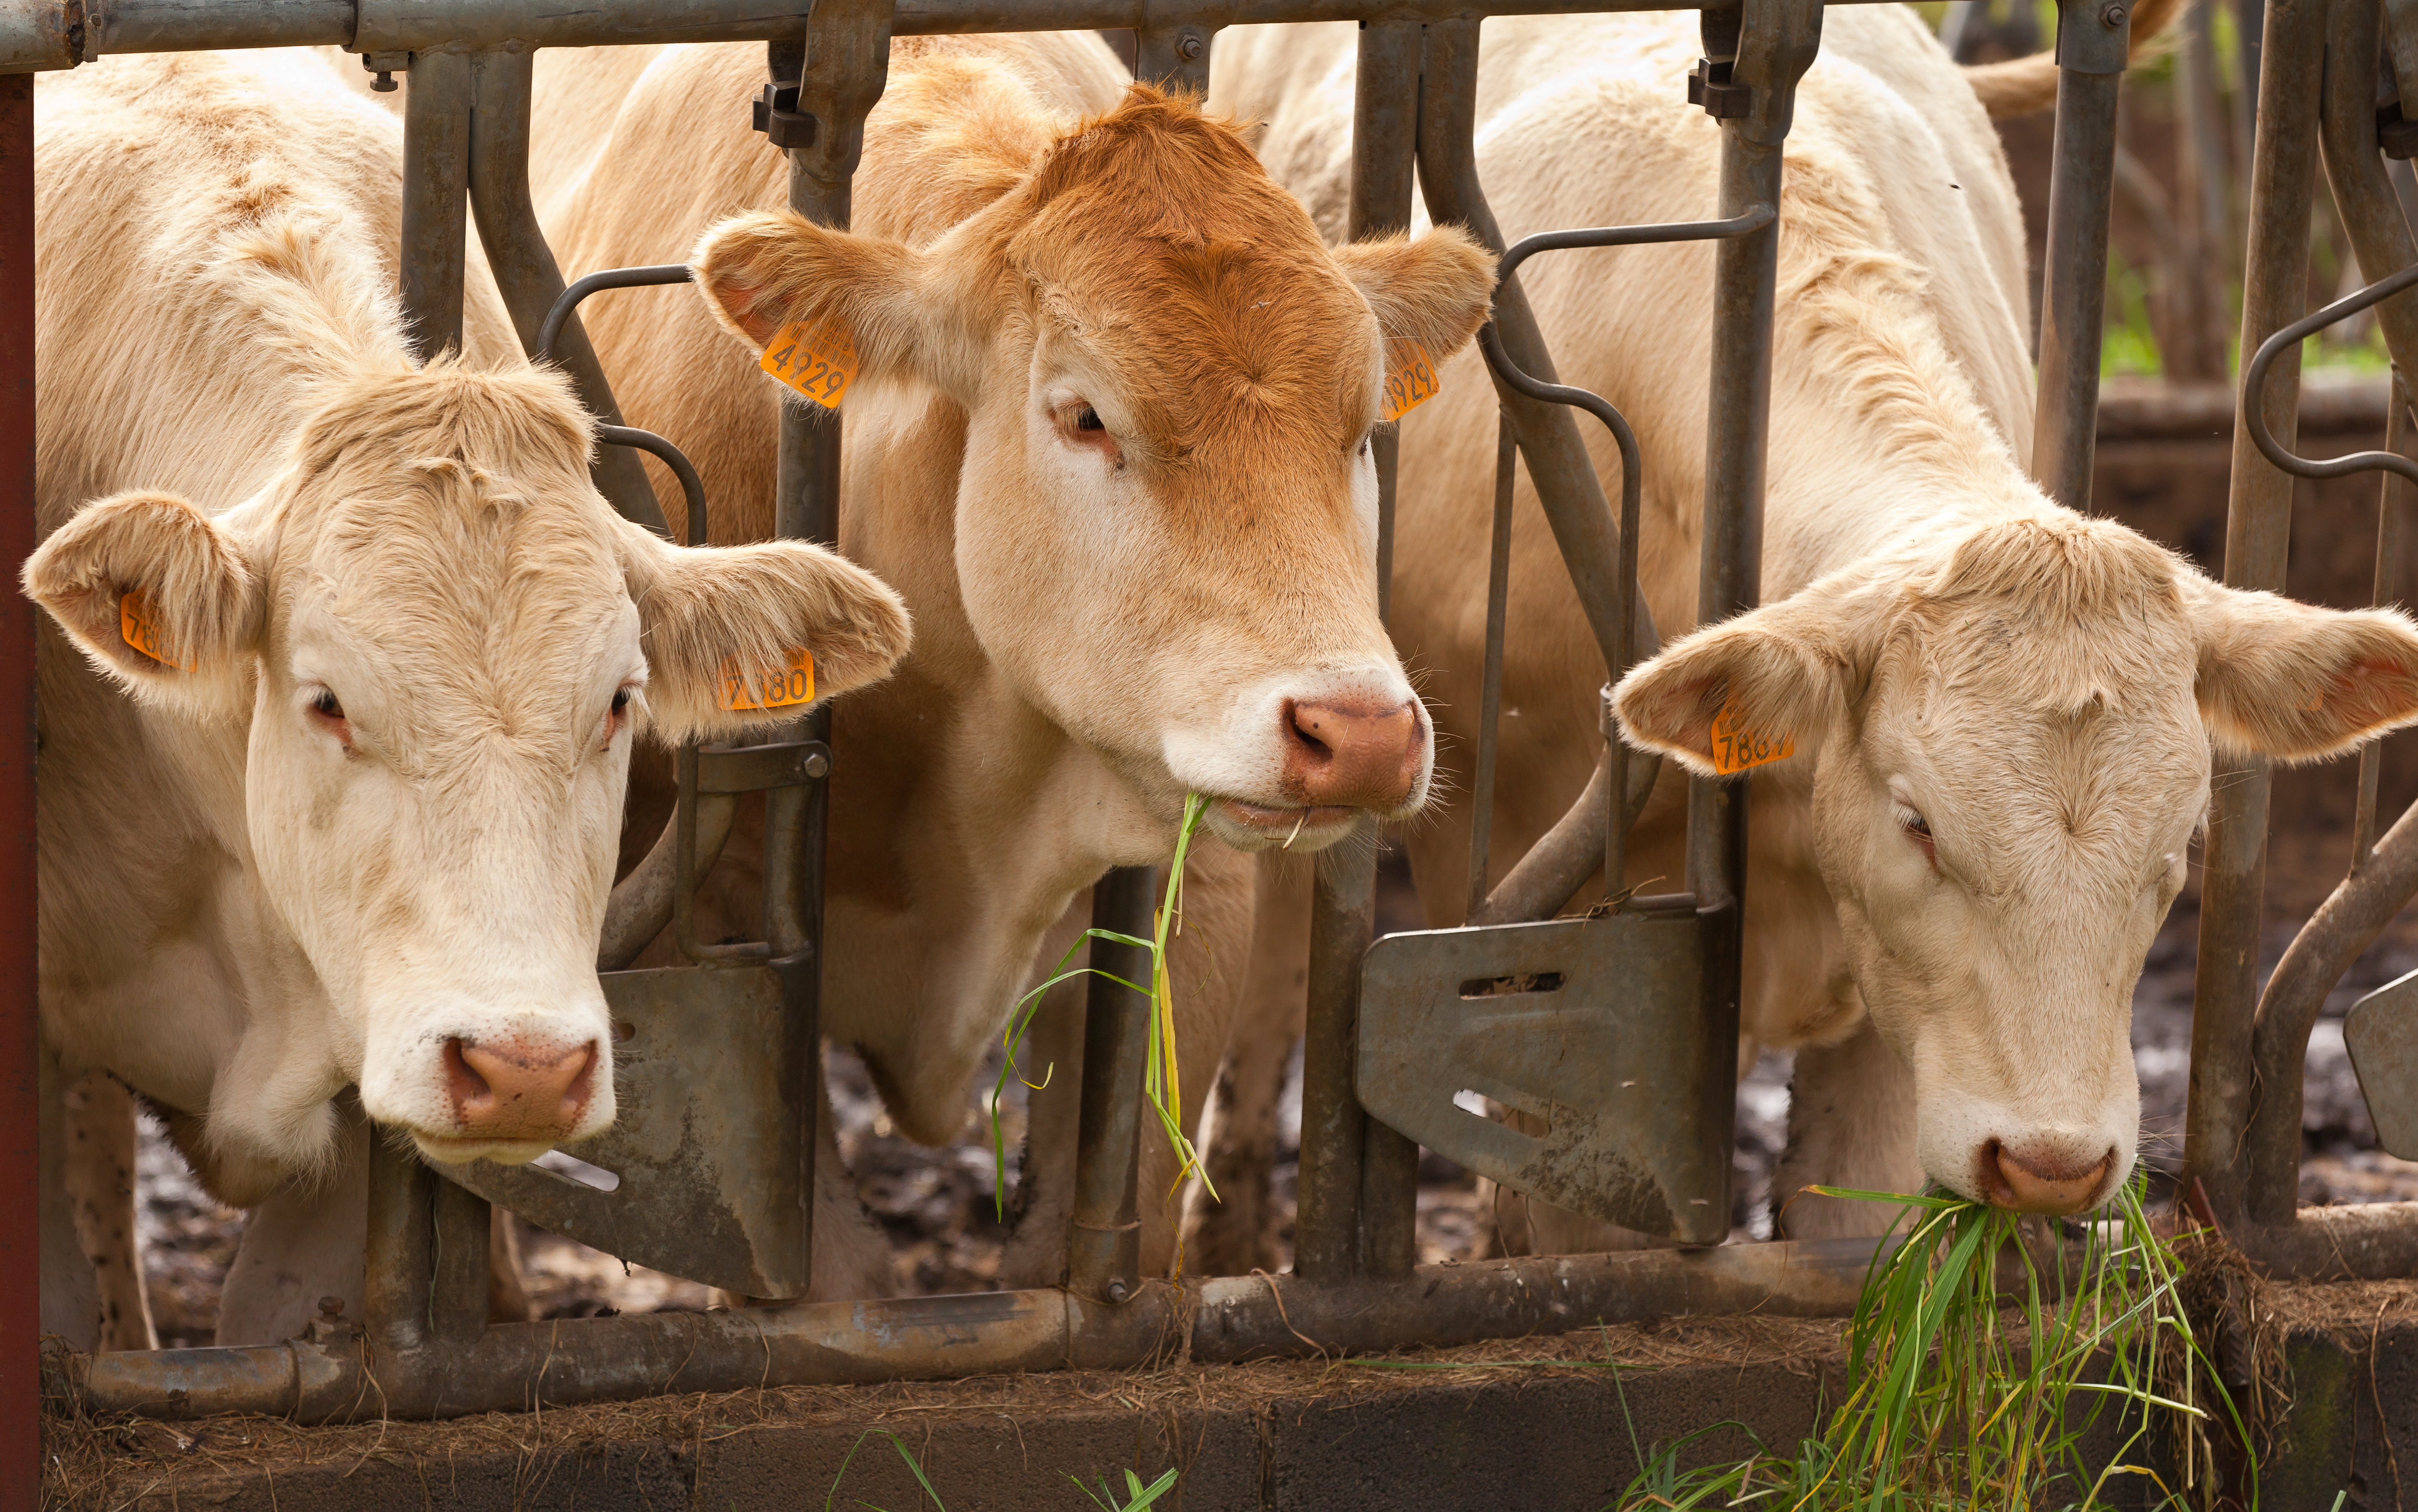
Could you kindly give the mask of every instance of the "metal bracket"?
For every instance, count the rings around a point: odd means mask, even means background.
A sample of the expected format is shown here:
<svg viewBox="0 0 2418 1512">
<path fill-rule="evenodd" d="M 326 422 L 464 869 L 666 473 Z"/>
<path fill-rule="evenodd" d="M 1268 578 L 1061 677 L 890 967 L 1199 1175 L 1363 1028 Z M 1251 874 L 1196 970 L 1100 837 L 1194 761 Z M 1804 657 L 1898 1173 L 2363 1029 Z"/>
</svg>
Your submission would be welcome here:
<svg viewBox="0 0 2418 1512">
<path fill-rule="evenodd" d="M 372 87 L 375 92 L 392 92 L 399 88 L 392 76 L 395 72 L 408 72 L 411 55 L 406 52 L 382 51 L 362 53 L 360 56 L 364 69 L 375 74 Z"/>
<path fill-rule="evenodd" d="M 1395 1129 L 1507 1187 L 1640 1231 L 1692 1244 L 1717 1244 L 1728 1235 L 1729 1127 L 1711 1127 L 1701 1115 L 1708 1099 L 1724 1105 L 1736 1073 L 1734 1046 L 1711 1046 L 1699 1026 L 1708 919 L 1685 894 L 1632 900 L 1633 912 L 1478 929 L 1395 933 L 1378 940 L 1365 957 L 1356 1091 L 1365 1109 Z M 1524 1115 L 1525 1129 L 1456 1104 L 1472 1092 Z"/>
<path fill-rule="evenodd" d="M 1688 78 L 1688 99 L 1690 104 L 1703 108 L 1707 115 L 1717 119 L 1743 118 L 1752 114 L 1753 91 L 1733 81 L 1734 56 L 1718 59 L 1700 57 Z"/>
<path fill-rule="evenodd" d="M 2398 1159 L 2418 1160 L 2418 971 L 2401 977 L 2359 1000 L 2349 1012 L 2344 1024 L 2345 1045 L 2382 1149 Z"/>
<path fill-rule="evenodd" d="M 751 107 L 752 130 L 767 137 L 772 145 L 783 149 L 812 147 L 816 139 L 817 122 L 814 116 L 798 111 L 800 84 L 794 80 L 788 83 L 768 83 Z"/>
</svg>

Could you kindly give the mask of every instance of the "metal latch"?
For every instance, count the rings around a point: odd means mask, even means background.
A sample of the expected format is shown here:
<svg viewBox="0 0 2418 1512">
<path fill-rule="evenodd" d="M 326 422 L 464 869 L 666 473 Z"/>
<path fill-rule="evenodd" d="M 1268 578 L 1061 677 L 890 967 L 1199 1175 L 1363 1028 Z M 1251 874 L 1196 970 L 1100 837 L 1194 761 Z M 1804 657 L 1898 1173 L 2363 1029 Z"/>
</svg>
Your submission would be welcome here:
<svg viewBox="0 0 2418 1512">
<path fill-rule="evenodd" d="M 810 147 L 815 142 L 818 123 L 814 115 L 798 111 L 800 85 L 799 82 L 767 84 L 752 105 L 752 130 L 766 136 L 773 145 L 784 149 Z"/>
<path fill-rule="evenodd" d="M 1701 107 L 1711 116 L 1718 119 L 1743 118 L 1752 113 L 1753 91 L 1750 86 L 1733 82 L 1734 59 L 1700 57 L 1688 78 L 1688 97 L 1690 104 Z"/>
</svg>

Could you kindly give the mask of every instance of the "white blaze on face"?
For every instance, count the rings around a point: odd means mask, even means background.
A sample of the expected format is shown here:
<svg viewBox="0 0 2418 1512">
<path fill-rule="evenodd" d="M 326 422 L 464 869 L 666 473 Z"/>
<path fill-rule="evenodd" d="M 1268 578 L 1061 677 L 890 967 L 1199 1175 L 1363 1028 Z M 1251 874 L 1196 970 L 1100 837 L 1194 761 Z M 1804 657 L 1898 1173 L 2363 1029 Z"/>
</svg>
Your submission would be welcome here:
<svg viewBox="0 0 2418 1512">
<path fill-rule="evenodd" d="M 1211 797 L 1208 825 L 1231 844 L 1316 848 L 1346 834 L 1364 814 L 1403 817 L 1425 802 L 1433 761 L 1432 729 L 1375 612 L 1376 480 L 1369 442 L 1383 412 L 1388 351 L 1416 345 L 1436 363 L 1464 346 L 1488 310 L 1492 262 L 1457 230 L 1327 250 L 1300 205 L 1268 179 L 1239 135 L 1187 104 L 1139 87 L 1122 107 L 1048 145 L 1021 182 L 926 248 L 828 230 L 788 214 L 743 215 L 709 230 L 694 255 L 699 288 L 717 320 L 758 350 L 788 329 L 834 323 L 852 332 L 865 385 L 939 390 L 968 417 L 954 531 L 956 587 L 988 664 L 1141 796 L 1155 821 L 1172 820 L 1189 791 Z"/>
<path fill-rule="evenodd" d="M 1815 847 L 1866 1010 L 1915 1076 L 1919 1153 L 1931 1178 L 1966 1196 L 2025 1211 L 2069 1214 L 2099 1205 L 2131 1174 L 2138 1138 L 2138 1092 L 2130 1042 L 2131 999 L 2149 944 L 2186 877 L 2188 848 L 2206 809 L 2211 747 L 2294 759 L 2323 756 L 2418 717 L 2418 633 L 2394 612 L 2344 614 L 2222 588 L 2121 526 L 2045 511 L 1926 542 L 1834 575 L 1775 605 L 1691 635 L 1630 674 L 1615 696 L 1627 738 L 1710 773 L 1710 723 L 1725 708 L 1756 731 L 1793 735 L 1800 761 L 1812 757 Z"/>
<path fill-rule="evenodd" d="M 668 741 L 723 736 L 795 712 L 722 710 L 717 694 L 724 666 L 779 665 L 801 648 L 815 656 L 819 693 L 840 693 L 884 676 L 909 642 L 905 610 L 883 585 L 821 549 L 791 542 L 720 550 L 675 548 L 613 516 L 587 481 L 588 424 L 559 377 L 469 374 L 440 363 L 332 401 L 298 440 L 296 466 L 269 493 L 219 520 L 163 495 L 126 495 L 86 507 L 28 561 L 26 587 L 101 669 L 170 718 L 235 722 L 249 730 L 242 801 L 258 894 L 310 966 L 311 1032 L 285 1032 L 297 1005 L 266 1003 L 213 1094 L 212 1138 L 306 1167 L 324 1152 L 324 1099 L 349 1079 L 373 1120 L 406 1131 L 433 1158 L 524 1160 L 612 1123 L 612 1036 L 593 959 L 617 854 L 630 744 L 642 722 Z M 130 590 L 144 606 L 150 655 L 122 634 L 119 605 Z"/>
</svg>

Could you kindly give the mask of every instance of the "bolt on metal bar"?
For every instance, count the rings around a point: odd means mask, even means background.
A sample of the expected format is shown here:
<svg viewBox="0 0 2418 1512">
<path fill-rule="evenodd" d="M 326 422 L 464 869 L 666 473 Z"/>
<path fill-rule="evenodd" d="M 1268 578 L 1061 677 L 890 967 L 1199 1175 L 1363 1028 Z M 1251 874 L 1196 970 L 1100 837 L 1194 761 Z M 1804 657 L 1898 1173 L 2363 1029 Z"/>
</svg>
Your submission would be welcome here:
<svg viewBox="0 0 2418 1512">
<path fill-rule="evenodd" d="M 2089 507 L 2095 437 L 2108 238 L 2113 189 L 2119 93 L 2129 44 L 2130 8 L 2125 0 L 2059 0 L 2056 55 L 2059 69 L 2041 315 L 2032 474 L 2053 499 L 2079 512 Z"/>
<path fill-rule="evenodd" d="M 1197 98 L 1206 98 L 1213 43 L 1217 24 L 1214 23 L 1180 22 L 1161 24 L 1145 24 L 1136 29 L 1135 80 Z"/>
<path fill-rule="evenodd" d="M 2253 1092 L 2252 1052 L 2270 783 L 2265 760 L 2223 760 L 2212 773 L 2193 1015 L 2192 1064 L 2186 1115 L 2184 1180 L 2200 1179 L 2218 1221 L 2230 1229 L 2247 1214 L 2243 1144 Z M 2271 0 L 2266 8 L 2241 341 L 2245 362 L 2271 335 L 2299 315 L 2304 296 L 2318 143 L 2318 108 L 2324 53 L 2326 0 Z M 2297 343 L 2273 359 L 2273 375 L 2255 393 L 2247 389 L 2233 442 L 2224 579 L 2229 587 L 2280 591 L 2284 587 L 2293 479 L 2268 460 L 2256 438 L 2261 428 L 2288 443 L 2294 435 L 2300 357 Z"/>
<path fill-rule="evenodd" d="M 1149 949 L 1094 937 L 1089 945 L 1082 1072 L 1074 1205 L 1068 1238 L 1067 1291 L 1090 1301 L 1122 1303 L 1138 1292 L 1140 1283 L 1138 1187 L 1141 1106 L 1152 1004 L 1148 991 L 1152 958 Z M 1153 867 L 1114 868 L 1093 887 L 1092 928 L 1143 939 L 1151 938 L 1157 875 Z"/>
<path fill-rule="evenodd" d="M 473 56 L 467 164 L 470 207 L 488 263 L 525 351 L 557 363 L 570 377 L 582 402 L 607 428 L 626 429 L 595 353 L 572 310 L 563 304 L 564 283 L 538 220 L 529 189 L 528 171 L 533 55 L 526 49 L 484 52 Z M 662 534 L 669 533 L 661 504 L 630 446 L 608 437 L 590 464 L 591 481 L 623 517 Z"/>
<path fill-rule="evenodd" d="M 0 1211 L 11 1220 L 0 1227 L 0 1502 L 27 1507 L 38 1504 L 40 1474 L 39 1352 L 39 1110 L 42 1107 L 37 973 L 36 614 L 32 602 L 18 593 L 0 611 L 0 715 L 8 725 L 0 741 L 0 917 L 13 922 L 0 931 Z M 0 79 L 0 560 L 13 575 L 36 547 L 36 435 L 34 92 L 31 77 Z"/>
</svg>

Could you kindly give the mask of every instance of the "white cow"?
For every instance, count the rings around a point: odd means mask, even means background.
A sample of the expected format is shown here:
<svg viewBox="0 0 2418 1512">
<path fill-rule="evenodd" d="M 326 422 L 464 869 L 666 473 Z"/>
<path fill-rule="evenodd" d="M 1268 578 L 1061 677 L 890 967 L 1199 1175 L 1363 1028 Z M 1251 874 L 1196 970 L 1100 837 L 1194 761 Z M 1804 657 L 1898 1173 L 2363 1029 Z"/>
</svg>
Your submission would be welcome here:
<svg viewBox="0 0 2418 1512">
<path fill-rule="evenodd" d="M 2124 527 L 2056 508 L 2024 473 L 2032 433 L 2022 226 L 2003 156 L 1975 88 L 1904 7 L 1832 8 L 1784 150 L 1761 611 L 1678 637 L 1694 621 L 1713 252 L 1704 245 L 1552 254 L 1521 271 L 1565 380 L 1602 392 L 1633 422 L 1645 451 L 1642 586 L 1670 644 L 1617 691 L 1626 738 L 1708 775 L 1716 718 L 1794 742 L 1795 756 L 1757 770 L 1752 786 L 1741 1064 L 1761 1046 L 1798 1050 L 1793 1146 L 1775 1196 L 1783 1202 L 1810 1180 L 1910 1191 L 1926 1176 L 1967 1196 L 2033 1212 L 2074 1213 L 2100 1203 L 2133 1168 L 2139 1114 L 2128 1033 L 2130 993 L 2206 810 L 2211 753 L 2319 759 L 2418 717 L 2418 636 L 2396 612 L 2338 613 L 2223 588 Z M 1505 235 L 1712 215 L 1720 133 L 1681 87 L 1700 46 L 1692 14 L 1505 18 L 1487 23 L 1477 108 L 1479 171 Z M 1473 355 L 1446 370 L 1443 395 L 1404 422 L 1394 629 L 1409 662 L 1424 666 L 1447 761 L 1474 748 L 1495 420 L 1487 376 Z M 1524 481 L 1516 531 L 1492 874 L 1499 878 L 1578 793 L 1596 756 L 1595 697 L 1604 671 Z M 1256 28 L 1220 38 L 1215 99 L 1269 122 L 1262 157 L 1337 232 L 1347 196 L 1354 29 Z M 1465 883 L 1469 812 L 1460 804 L 1406 836 L 1431 922 L 1458 923 Z M 1684 784 L 1667 771 L 1638 830 L 1626 885 L 1679 886 Z M 1802 1198 L 1781 1219 L 1798 1237 L 1869 1229 L 1885 1210 Z M 1615 1231 L 1538 1208 L 1537 1248 L 1603 1248 Z M 1983 76 L 2000 104 L 2038 104 L 2043 59 Z M 1619 462 L 1599 429 L 1585 429 L 1609 490 Z"/>
<path fill-rule="evenodd" d="M 844 709 L 836 724 L 824 1031 L 861 1046 L 897 1125 L 925 1141 L 952 1137 L 970 1111 L 969 1080 L 1024 986 L 1081 919 L 1082 893 L 1108 866 L 1164 861 L 1188 790 L 1216 798 L 1187 888 L 1191 909 L 1174 990 L 1188 1111 L 1210 1083 L 1249 943 L 1249 863 L 1230 848 L 1326 845 L 1368 813 L 1407 815 L 1427 796 L 1431 732 L 1374 611 L 1374 477 L 1364 444 L 1378 417 L 1385 337 L 1457 351 L 1482 318 L 1490 280 L 1483 257 L 1452 233 L 1331 251 L 1229 127 L 1126 84 L 1093 34 L 898 39 L 854 182 L 853 235 L 826 234 L 781 213 L 787 169 L 746 121 L 765 64 L 757 45 L 541 54 L 532 175 L 549 237 L 567 269 L 683 258 L 707 222 L 745 210 L 697 248 L 704 290 L 608 295 L 586 320 L 626 413 L 687 448 L 716 497 L 715 530 L 741 539 L 769 528 L 780 388 L 756 370 L 757 350 L 787 325 L 835 317 L 852 332 L 864 369 L 847 398 L 843 544 L 907 595 L 921 634 L 898 679 Z M 1018 1281 L 1053 1280 L 1062 1268 L 1080 1026 L 1062 1016 L 1054 1046 L 1033 1050 L 1035 1132 Z M 1174 1236 L 1160 1202 L 1175 1171 L 1154 1130 L 1143 1174 L 1145 1265 L 1170 1264 Z M 743 916 L 745 873 L 732 871 L 726 902 Z"/>
<path fill-rule="evenodd" d="M 721 708 L 719 673 L 811 650 L 827 694 L 882 677 L 909 644 L 899 599 L 864 571 L 803 543 L 685 551 L 618 520 L 587 481 L 591 426 L 562 378 L 516 361 L 494 371 L 410 357 L 394 298 L 401 129 L 311 59 L 237 61 L 202 54 L 91 64 L 38 89 L 39 546 L 23 585 L 47 612 L 39 651 L 44 1328 L 88 1348 L 98 1310 L 60 1180 L 60 1100 L 69 1078 L 97 1066 L 181 1116 L 211 1187 L 253 1211 L 220 1322 L 222 1342 L 285 1337 L 332 1291 L 360 1315 L 364 1111 L 437 1161 L 521 1160 L 611 1123 L 612 1044 L 592 955 L 613 869 L 632 738 L 727 735 L 764 716 Z"/>
</svg>

